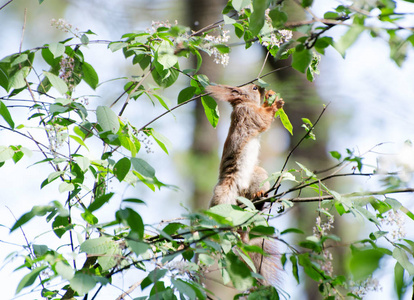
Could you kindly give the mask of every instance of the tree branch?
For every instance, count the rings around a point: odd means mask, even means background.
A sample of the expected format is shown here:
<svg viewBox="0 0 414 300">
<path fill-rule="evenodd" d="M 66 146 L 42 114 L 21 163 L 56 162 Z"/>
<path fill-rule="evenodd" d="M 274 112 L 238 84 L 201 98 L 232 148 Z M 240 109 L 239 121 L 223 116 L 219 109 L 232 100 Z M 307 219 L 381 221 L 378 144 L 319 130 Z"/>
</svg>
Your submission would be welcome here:
<svg viewBox="0 0 414 300">
<path fill-rule="evenodd" d="M 384 190 L 375 191 L 361 192 L 357 192 L 346 194 L 341 195 L 341 197 L 347 198 L 351 198 L 371 196 L 384 196 L 388 194 L 403 193 L 412 193 L 414 192 L 414 188 L 404 188 L 406 189 Z M 325 196 L 307 197 L 297 197 L 284 199 L 282 198 L 278 199 L 277 202 L 283 201 L 283 200 L 292 202 L 297 203 L 313 202 L 317 202 L 323 200 L 333 200 L 335 196 L 331 195 L 323 195 Z"/>
</svg>

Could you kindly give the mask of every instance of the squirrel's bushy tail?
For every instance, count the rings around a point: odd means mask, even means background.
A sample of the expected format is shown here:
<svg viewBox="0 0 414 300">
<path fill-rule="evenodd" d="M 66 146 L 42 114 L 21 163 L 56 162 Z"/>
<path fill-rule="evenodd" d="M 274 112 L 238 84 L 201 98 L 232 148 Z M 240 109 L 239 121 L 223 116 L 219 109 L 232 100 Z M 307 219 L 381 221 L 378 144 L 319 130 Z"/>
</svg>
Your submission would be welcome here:
<svg viewBox="0 0 414 300">
<path fill-rule="evenodd" d="M 254 245 L 262 248 L 265 255 L 255 252 L 250 252 L 249 255 L 253 262 L 256 269 L 259 274 L 263 276 L 265 280 L 259 281 L 264 285 L 270 285 L 274 286 L 279 285 L 281 281 L 282 269 L 280 257 L 280 253 L 278 249 L 277 241 L 272 239 L 256 238 L 248 240 L 248 233 L 241 234 L 243 242 L 244 242 L 250 245 Z"/>
</svg>

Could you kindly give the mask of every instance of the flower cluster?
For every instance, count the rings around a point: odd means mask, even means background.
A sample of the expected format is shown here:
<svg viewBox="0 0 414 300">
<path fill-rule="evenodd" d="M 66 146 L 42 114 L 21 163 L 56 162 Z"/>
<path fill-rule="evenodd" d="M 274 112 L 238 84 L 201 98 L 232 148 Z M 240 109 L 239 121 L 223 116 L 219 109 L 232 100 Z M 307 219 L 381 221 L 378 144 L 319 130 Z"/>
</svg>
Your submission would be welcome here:
<svg viewBox="0 0 414 300">
<path fill-rule="evenodd" d="M 365 281 L 356 283 L 351 281 L 350 284 L 353 294 L 354 294 L 359 297 L 362 298 L 369 292 L 374 291 L 372 292 L 377 292 L 382 291 L 382 287 L 380 285 L 378 280 L 371 277 L 368 277 Z"/>
<path fill-rule="evenodd" d="M 61 60 L 60 61 L 60 66 L 59 77 L 64 80 L 68 87 L 69 91 L 73 91 L 75 84 L 73 76 L 73 71 L 75 66 L 75 62 L 74 58 L 67 56 L 63 56 Z"/>
<path fill-rule="evenodd" d="M 153 33 L 157 32 L 157 29 L 163 27 L 167 28 L 171 28 L 173 26 L 168 20 L 166 21 L 152 21 L 151 28 L 148 28 L 146 29 L 147 33 L 153 34 Z M 178 24 L 177 20 L 175 20 L 174 25 L 176 25 Z"/>
<path fill-rule="evenodd" d="M 271 18 L 269 16 L 270 9 L 265 10 L 265 21 L 266 23 L 264 29 L 264 34 L 261 39 L 261 44 L 266 47 L 271 47 L 275 46 L 279 47 L 282 44 L 288 41 L 292 38 L 292 31 L 283 29 L 282 30 L 278 30 L 274 28 L 273 27 Z"/>
<path fill-rule="evenodd" d="M 313 229 L 314 236 L 319 237 L 320 237 L 327 234 L 330 229 L 334 228 L 333 223 L 334 223 L 334 219 L 333 216 L 329 216 L 326 223 L 322 223 L 321 217 L 319 215 L 316 219 L 316 225 Z"/>
<path fill-rule="evenodd" d="M 320 238 L 323 236 L 328 234 L 328 230 L 329 232 L 334 226 L 333 227 L 334 220 L 333 216 L 328 216 L 327 221 L 326 223 L 322 223 L 322 219 L 319 215 L 316 219 L 316 223 L 314 227 L 313 228 L 313 235 L 318 238 Z M 321 269 L 322 270 L 330 277 L 333 273 L 333 263 L 332 265 L 333 258 L 332 253 L 327 249 L 323 249 L 322 254 L 322 259 L 318 261 L 320 263 Z"/>
<path fill-rule="evenodd" d="M 70 32 L 76 36 L 78 36 L 79 32 L 79 30 L 78 28 L 74 28 L 72 24 L 68 23 L 66 20 L 62 19 L 61 18 L 57 20 L 53 18 L 52 20 L 51 18 L 51 26 L 53 26 L 58 29 L 64 32 Z"/>
<path fill-rule="evenodd" d="M 139 132 L 137 137 L 140 142 L 144 145 L 145 150 L 148 154 L 153 153 L 154 153 L 154 150 L 152 148 L 153 143 L 149 138 L 147 135 L 142 132 Z"/>
<path fill-rule="evenodd" d="M 405 222 L 405 218 L 404 214 L 399 211 L 395 211 L 391 210 L 387 213 L 387 217 L 381 220 L 385 225 L 390 226 L 394 226 L 394 227 L 391 232 L 391 235 L 394 240 L 404 238 L 406 235 L 405 226 L 404 228 Z"/>
<path fill-rule="evenodd" d="M 206 34 L 204 38 L 206 42 L 205 46 L 206 50 L 210 51 L 212 56 L 214 57 L 214 61 L 216 64 L 220 64 L 224 66 L 227 66 L 229 62 L 229 54 L 227 53 L 221 53 L 216 46 L 216 45 L 220 45 L 225 44 L 229 41 L 230 37 L 228 34 L 230 30 L 225 30 L 220 25 L 219 30 L 220 31 L 219 35 L 214 36 L 212 35 Z"/>
<path fill-rule="evenodd" d="M 46 129 L 50 147 L 49 147 L 53 155 L 56 156 L 56 153 L 59 148 L 62 147 L 68 136 L 68 134 L 65 127 L 55 124 L 49 126 L 47 126 Z"/>
</svg>

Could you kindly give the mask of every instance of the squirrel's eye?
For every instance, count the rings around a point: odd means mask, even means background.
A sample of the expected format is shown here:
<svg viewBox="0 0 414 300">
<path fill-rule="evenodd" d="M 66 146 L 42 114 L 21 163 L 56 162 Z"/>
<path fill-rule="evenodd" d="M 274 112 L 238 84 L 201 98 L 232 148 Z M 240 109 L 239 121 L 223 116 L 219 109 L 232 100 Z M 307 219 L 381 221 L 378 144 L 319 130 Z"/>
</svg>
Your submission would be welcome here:
<svg viewBox="0 0 414 300">
<path fill-rule="evenodd" d="M 253 90 L 257 90 L 258 89 L 257 86 L 253 86 Z"/>
</svg>

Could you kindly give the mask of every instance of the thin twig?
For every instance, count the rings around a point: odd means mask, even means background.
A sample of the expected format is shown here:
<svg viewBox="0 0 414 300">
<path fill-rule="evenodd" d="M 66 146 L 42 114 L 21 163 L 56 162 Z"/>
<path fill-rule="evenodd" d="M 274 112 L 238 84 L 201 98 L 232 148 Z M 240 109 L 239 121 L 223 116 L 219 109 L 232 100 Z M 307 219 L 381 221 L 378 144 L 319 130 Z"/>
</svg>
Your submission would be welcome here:
<svg viewBox="0 0 414 300">
<path fill-rule="evenodd" d="M 9 1 L 5 3 L 5 4 L 0 7 L 0 11 L 1 10 L 4 8 L 14 0 L 9 0 Z"/>
<path fill-rule="evenodd" d="M 148 126 L 162 117 L 176 109 L 182 106 L 200 98 L 209 94 L 206 93 L 204 94 L 198 95 L 190 99 L 179 104 L 174 107 L 173 107 L 159 115 L 141 127 L 138 131 L 142 131 L 143 130 Z"/>
<path fill-rule="evenodd" d="M 117 296 L 116 300 L 121 300 L 125 299 L 126 296 L 129 296 L 130 293 L 134 291 L 137 287 L 139 287 L 142 281 L 143 280 L 140 280 L 138 281 L 129 287 L 129 289 L 123 293 L 118 297 Z"/>
<path fill-rule="evenodd" d="M 219 25 L 220 24 L 224 22 L 224 20 L 219 20 L 221 21 L 218 21 L 209 25 L 208 25 L 197 31 L 192 33 L 190 36 L 191 38 L 191 36 L 195 36 L 199 35 L 204 32 L 218 27 Z"/>
<path fill-rule="evenodd" d="M 22 29 L 22 33 L 20 43 L 19 50 L 19 54 L 21 54 L 23 41 L 24 37 L 25 30 L 27 18 L 27 8 L 25 8 L 24 11 L 24 21 Z"/>
<path fill-rule="evenodd" d="M 127 98 L 118 115 L 121 116 L 126 108 L 126 107 L 128 104 L 132 94 L 141 86 L 147 77 L 151 74 L 154 69 L 154 67 L 151 67 L 150 69 L 141 79 L 135 86 L 128 94 Z"/>
<path fill-rule="evenodd" d="M 27 248 L 30 255 L 33 260 L 34 258 L 35 260 L 36 256 L 34 252 L 33 248 L 30 244 L 26 235 L 22 227 L 23 226 L 19 226 L 19 228 L 21 232 L 26 243 Z M 7 205 L 6 207 L 17 223 L 17 219 L 11 210 Z M 36 277 L 38 277 L 40 281 L 40 283 L 44 290 L 45 286 L 44 285 L 41 277 L 40 274 Z"/>
<path fill-rule="evenodd" d="M 320 114 L 317 119 L 311 127 L 306 133 L 292 149 L 289 153 L 282 167 L 280 172 L 281 174 L 275 182 L 271 189 L 266 193 L 268 193 L 274 190 L 275 190 L 274 194 L 276 194 L 280 185 L 280 182 L 282 178 L 282 174 L 285 169 L 288 162 L 293 153 L 306 138 L 307 138 L 318 123 L 324 113 L 329 105 L 329 103 L 325 106 L 324 106 Z"/>
<path fill-rule="evenodd" d="M 270 54 L 270 51 L 267 51 L 266 55 L 260 70 L 258 74 L 257 78 L 260 78 L 261 73 L 262 73 L 266 63 Z"/>
</svg>

